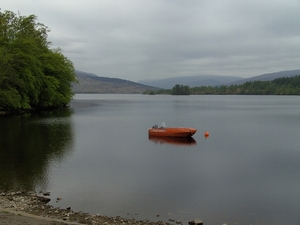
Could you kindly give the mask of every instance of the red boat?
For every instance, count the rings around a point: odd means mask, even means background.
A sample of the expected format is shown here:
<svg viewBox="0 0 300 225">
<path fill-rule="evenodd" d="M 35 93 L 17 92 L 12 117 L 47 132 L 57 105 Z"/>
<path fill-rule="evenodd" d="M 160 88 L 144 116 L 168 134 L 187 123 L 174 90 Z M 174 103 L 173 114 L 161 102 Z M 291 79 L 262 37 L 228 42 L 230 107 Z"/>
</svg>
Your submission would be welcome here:
<svg viewBox="0 0 300 225">
<path fill-rule="evenodd" d="M 151 128 L 148 129 L 148 132 L 149 136 L 166 137 L 184 137 L 182 138 L 192 137 L 197 131 L 198 130 L 194 128 L 184 127 L 169 127 L 163 126 L 159 127 L 156 125 Z"/>
</svg>

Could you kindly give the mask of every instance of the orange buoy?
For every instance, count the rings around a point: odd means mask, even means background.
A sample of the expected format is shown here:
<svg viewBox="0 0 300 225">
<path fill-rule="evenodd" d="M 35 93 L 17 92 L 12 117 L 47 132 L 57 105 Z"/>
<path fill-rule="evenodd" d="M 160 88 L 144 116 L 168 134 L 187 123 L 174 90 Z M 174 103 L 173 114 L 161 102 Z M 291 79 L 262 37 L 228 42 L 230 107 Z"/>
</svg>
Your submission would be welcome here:
<svg viewBox="0 0 300 225">
<path fill-rule="evenodd" d="M 209 136 L 209 132 L 207 131 L 205 131 L 204 136 L 206 138 L 210 137 Z"/>
</svg>

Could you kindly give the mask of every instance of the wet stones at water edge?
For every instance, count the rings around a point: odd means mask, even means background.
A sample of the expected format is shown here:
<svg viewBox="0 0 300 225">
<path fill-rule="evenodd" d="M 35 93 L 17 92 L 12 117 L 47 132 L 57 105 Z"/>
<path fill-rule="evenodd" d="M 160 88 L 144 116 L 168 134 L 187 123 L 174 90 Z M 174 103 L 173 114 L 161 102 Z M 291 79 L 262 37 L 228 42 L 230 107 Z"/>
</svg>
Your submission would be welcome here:
<svg viewBox="0 0 300 225">
<path fill-rule="evenodd" d="M 188 224 L 191 225 L 203 225 L 203 221 L 201 220 L 192 220 L 194 221 L 189 221 Z"/>
<path fill-rule="evenodd" d="M 43 192 L 43 195 L 46 196 L 50 196 L 51 193 L 49 192 Z"/>
<path fill-rule="evenodd" d="M 62 209 L 58 207 L 54 207 L 47 204 L 51 199 L 47 197 L 41 196 L 32 191 L 28 192 L 19 191 L 17 192 L 0 192 L 0 208 L 9 210 L 17 212 L 21 212 L 33 215 L 40 216 L 50 219 L 62 220 L 66 222 L 74 222 L 84 224 L 88 224 L 99 225 L 97 224 L 106 225 L 158 225 L 175 225 L 172 223 L 164 222 L 162 221 L 152 222 L 148 220 L 140 220 L 123 218 L 118 216 L 116 217 L 101 216 L 97 214 L 92 215 L 87 213 L 81 212 L 74 212 L 69 205 L 66 209 Z M 194 224 L 197 225 L 202 225 L 200 224 Z M 44 193 L 39 193 L 42 195 Z"/>
</svg>

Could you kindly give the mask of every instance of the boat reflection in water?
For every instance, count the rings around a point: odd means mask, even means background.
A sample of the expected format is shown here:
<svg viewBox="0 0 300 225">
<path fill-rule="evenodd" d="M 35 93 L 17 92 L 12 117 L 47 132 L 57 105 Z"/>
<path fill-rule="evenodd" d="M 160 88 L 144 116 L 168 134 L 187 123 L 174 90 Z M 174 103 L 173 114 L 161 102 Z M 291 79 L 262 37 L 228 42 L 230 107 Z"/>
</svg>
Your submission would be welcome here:
<svg viewBox="0 0 300 225">
<path fill-rule="evenodd" d="M 173 145 L 188 146 L 195 145 L 197 144 L 193 137 L 184 138 L 168 137 L 161 137 L 153 136 L 149 136 L 149 140 L 150 140 L 158 144 L 168 144 Z"/>
</svg>

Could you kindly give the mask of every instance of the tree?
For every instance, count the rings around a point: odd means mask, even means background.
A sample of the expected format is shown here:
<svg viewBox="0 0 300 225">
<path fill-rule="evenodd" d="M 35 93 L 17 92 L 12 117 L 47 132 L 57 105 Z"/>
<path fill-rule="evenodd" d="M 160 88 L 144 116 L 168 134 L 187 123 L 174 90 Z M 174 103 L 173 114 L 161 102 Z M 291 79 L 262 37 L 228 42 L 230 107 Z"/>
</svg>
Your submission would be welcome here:
<svg viewBox="0 0 300 225">
<path fill-rule="evenodd" d="M 10 11 L 0 12 L 0 110 L 5 110 L 36 109 L 52 107 L 59 107 L 64 106 L 69 103 L 73 95 L 71 88 L 72 82 L 76 82 L 76 77 L 74 68 L 72 62 L 62 54 L 60 49 L 50 49 L 51 42 L 47 41 L 49 29 L 44 24 L 37 22 L 37 17 L 34 15 L 24 16 L 18 15 Z"/>
<path fill-rule="evenodd" d="M 190 95 L 190 90 L 189 86 L 186 86 L 177 84 L 173 87 L 172 91 L 172 95 Z"/>
</svg>

